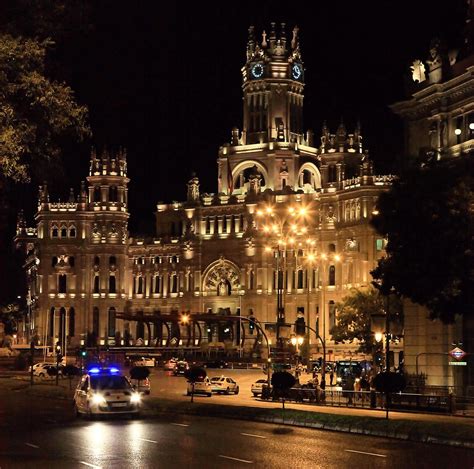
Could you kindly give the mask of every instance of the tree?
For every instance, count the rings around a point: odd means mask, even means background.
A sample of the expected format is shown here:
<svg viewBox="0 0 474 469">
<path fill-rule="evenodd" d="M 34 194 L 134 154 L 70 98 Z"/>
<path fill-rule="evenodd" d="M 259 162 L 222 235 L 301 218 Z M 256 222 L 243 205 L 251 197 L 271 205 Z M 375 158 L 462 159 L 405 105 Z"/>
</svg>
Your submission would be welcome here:
<svg viewBox="0 0 474 469">
<path fill-rule="evenodd" d="M 273 389 L 273 396 L 282 399 L 282 408 L 285 409 L 285 400 L 289 395 L 290 389 L 295 385 L 296 381 L 295 377 L 291 373 L 284 371 L 280 371 L 272 374 L 271 382 Z"/>
<path fill-rule="evenodd" d="M 373 217 L 372 224 L 379 233 L 387 238 L 386 257 L 381 259 L 372 274 L 385 292 L 393 286 L 400 295 L 410 298 L 414 302 L 427 307 L 433 318 L 439 318 L 446 323 L 453 322 L 456 314 L 473 314 L 474 304 L 474 159 L 469 154 L 455 158 L 433 162 L 424 166 L 408 169 L 393 185 L 389 191 L 381 195 L 377 203 L 378 215 Z"/>
<path fill-rule="evenodd" d="M 4 34 L 0 36 L 0 175 L 11 180 L 25 182 L 29 181 L 33 167 L 40 176 L 49 164 L 58 160 L 61 152 L 61 145 L 67 137 L 82 140 L 91 133 L 87 121 L 87 108 L 76 103 L 73 92 L 67 85 L 49 79 L 45 72 L 46 51 L 53 43 L 49 40 L 38 41 Z"/>
<path fill-rule="evenodd" d="M 184 375 L 188 382 L 190 382 L 192 386 L 191 395 L 191 402 L 193 402 L 194 394 L 195 383 L 198 381 L 202 381 L 206 378 L 207 374 L 206 370 L 205 369 L 201 367 L 193 366 L 185 371 Z M 188 394 L 189 396 L 189 391 Z"/>
<path fill-rule="evenodd" d="M 354 289 L 335 306 L 338 312 L 336 325 L 331 328 L 330 332 L 335 342 L 352 343 L 357 340 L 359 344 L 359 351 L 365 353 L 372 353 L 375 344 L 374 335 L 371 326 L 371 321 L 372 315 L 379 315 L 384 314 L 387 308 L 387 300 L 391 319 L 391 323 L 397 322 L 401 324 L 403 320 L 402 315 L 402 304 L 398 297 L 391 295 L 387 297 L 383 295 L 376 289 L 372 287 L 364 290 Z"/>
</svg>

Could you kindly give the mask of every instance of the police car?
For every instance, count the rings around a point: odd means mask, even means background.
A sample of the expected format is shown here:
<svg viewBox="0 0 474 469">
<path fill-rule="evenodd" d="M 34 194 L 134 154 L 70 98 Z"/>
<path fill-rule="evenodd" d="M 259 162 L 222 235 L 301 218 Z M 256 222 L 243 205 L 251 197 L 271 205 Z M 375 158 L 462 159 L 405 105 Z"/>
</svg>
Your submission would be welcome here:
<svg viewBox="0 0 474 469">
<path fill-rule="evenodd" d="M 84 415 L 90 418 L 96 415 L 121 414 L 127 414 L 137 418 L 140 414 L 141 400 L 140 393 L 135 391 L 127 377 L 120 373 L 119 369 L 114 367 L 101 368 L 99 367 L 92 367 L 88 371 L 81 379 L 76 389 L 74 397 L 74 405 L 76 416 Z"/>
</svg>

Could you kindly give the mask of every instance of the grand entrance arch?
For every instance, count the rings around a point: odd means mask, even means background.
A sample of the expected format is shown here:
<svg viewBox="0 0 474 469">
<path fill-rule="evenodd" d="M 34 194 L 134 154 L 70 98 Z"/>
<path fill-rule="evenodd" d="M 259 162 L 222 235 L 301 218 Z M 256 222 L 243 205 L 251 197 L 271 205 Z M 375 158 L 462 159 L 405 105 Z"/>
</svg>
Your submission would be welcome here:
<svg viewBox="0 0 474 469">
<path fill-rule="evenodd" d="M 240 286 L 240 270 L 236 264 L 222 256 L 219 259 L 211 263 L 204 271 L 203 276 L 202 288 L 206 295 L 207 296 L 217 296 L 224 297 L 238 294 Z"/>
</svg>

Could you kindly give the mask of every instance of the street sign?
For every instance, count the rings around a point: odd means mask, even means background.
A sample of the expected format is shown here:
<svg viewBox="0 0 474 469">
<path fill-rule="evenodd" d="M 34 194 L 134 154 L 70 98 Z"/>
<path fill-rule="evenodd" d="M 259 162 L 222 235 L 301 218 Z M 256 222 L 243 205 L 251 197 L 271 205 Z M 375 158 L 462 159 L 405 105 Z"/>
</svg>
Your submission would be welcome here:
<svg viewBox="0 0 474 469">
<path fill-rule="evenodd" d="M 466 355 L 466 352 L 465 352 L 461 349 L 459 347 L 455 347 L 454 349 L 449 352 L 449 355 L 459 361 L 460 360 Z"/>
<path fill-rule="evenodd" d="M 467 362 L 463 361 L 458 361 L 456 362 L 449 362 L 449 365 L 454 366 L 467 366 Z"/>
</svg>

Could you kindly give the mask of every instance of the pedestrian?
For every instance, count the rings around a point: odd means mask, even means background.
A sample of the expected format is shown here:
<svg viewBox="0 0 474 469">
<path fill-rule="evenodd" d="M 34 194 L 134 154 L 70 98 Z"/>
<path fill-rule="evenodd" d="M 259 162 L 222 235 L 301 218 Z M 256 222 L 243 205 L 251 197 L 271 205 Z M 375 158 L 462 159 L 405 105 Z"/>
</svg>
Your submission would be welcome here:
<svg viewBox="0 0 474 469">
<path fill-rule="evenodd" d="M 330 375 L 330 386 L 333 386 L 334 374 L 333 368 L 332 370 L 331 368 Z"/>
</svg>

